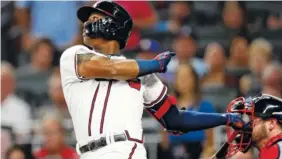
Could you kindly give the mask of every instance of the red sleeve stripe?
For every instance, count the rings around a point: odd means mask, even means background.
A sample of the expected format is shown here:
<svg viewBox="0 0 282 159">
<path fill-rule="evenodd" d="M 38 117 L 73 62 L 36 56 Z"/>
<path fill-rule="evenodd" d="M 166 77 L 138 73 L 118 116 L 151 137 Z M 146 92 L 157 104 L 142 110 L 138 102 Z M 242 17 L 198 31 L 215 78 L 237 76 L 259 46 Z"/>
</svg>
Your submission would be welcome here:
<svg viewBox="0 0 282 159">
<path fill-rule="evenodd" d="M 77 64 L 77 53 L 75 53 L 74 61 L 74 65 L 75 73 L 78 79 L 82 80 L 86 79 L 83 77 L 78 75 Z"/>
<path fill-rule="evenodd" d="M 79 78 L 77 70 L 77 53 L 75 53 L 74 61 L 74 65 L 75 71 L 77 78 Z"/>
<path fill-rule="evenodd" d="M 155 115 L 157 119 L 161 119 L 163 116 L 169 109 L 171 105 L 169 101 L 168 100 L 167 98 L 165 101 L 161 106 L 154 114 Z"/>
<path fill-rule="evenodd" d="M 153 102 L 146 104 L 148 103 L 144 103 L 145 106 L 152 106 L 158 103 L 164 96 L 166 92 L 167 88 L 164 84 L 163 87 L 163 88 L 160 94 L 156 100 L 152 101 Z"/>
</svg>

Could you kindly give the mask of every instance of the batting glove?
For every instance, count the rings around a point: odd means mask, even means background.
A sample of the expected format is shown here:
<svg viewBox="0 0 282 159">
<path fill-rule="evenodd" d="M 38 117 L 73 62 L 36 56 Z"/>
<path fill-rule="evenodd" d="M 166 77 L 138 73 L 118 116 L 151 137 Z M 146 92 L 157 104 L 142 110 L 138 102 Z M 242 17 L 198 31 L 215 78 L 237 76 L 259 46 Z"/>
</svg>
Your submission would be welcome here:
<svg viewBox="0 0 282 159">
<path fill-rule="evenodd" d="M 175 53 L 170 51 L 166 51 L 166 52 L 160 54 L 155 57 L 154 59 L 158 61 L 160 69 L 160 71 L 158 71 L 162 73 L 166 72 L 167 68 L 167 66 L 173 56 L 175 56 Z"/>
<path fill-rule="evenodd" d="M 228 113 L 227 115 L 226 113 L 227 121 L 226 125 L 230 126 L 235 130 L 242 130 L 244 128 L 245 124 L 245 123 L 242 118 L 242 115 L 238 113 Z"/>
</svg>

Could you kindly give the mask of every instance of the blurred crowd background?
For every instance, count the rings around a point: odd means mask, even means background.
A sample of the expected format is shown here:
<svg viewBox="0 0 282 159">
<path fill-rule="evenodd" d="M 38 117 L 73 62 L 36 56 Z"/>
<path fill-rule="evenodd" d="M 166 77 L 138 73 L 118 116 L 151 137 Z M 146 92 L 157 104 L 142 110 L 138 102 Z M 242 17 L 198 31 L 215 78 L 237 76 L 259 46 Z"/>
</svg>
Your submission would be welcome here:
<svg viewBox="0 0 282 159">
<path fill-rule="evenodd" d="M 170 50 L 176 52 L 176 56 L 169 64 L 167 73 L 158 75 L 169 88 L 169 93 L 176 97 L 179 108 L 203 112 L 225 112 L 228 103 L 236 97 L 255 95 L 261 92 L 271 94 L 282 98 L 282 70 L 281 66 L 282 56 L 282 2 L 244 2 L 228 1 L 224 2 L 184 1 L 179 2 L 157 1 L 153 2 L 141 1 L 130 2 L 126 1 L 119 1 L 119 3 L 127 9 L 134 21 L 134 27 L 127 46 L 122 52 L 129 58 L 137 58 L 150 59 L 163 51 Z M 62 91 L 58 66 L 61 53 L 68 47 L 81 43 L 81 31 L 82 27 L 76 16 L 77 9 L 83 5 L 92 5 L 95 1 L 60 1 L 19 1 L 15 2 L 7 1 L 1 1 L 1 141 L 1 157 L 8 159 L 47 159 L 73 159 L 78 158 L 74 147 L 76 143 L 71 121 Z M 193 132 L 180 136 L 171 136 L 164 132 L 157 122 L 144 112 L 143 124 L 148 154 L 149 159 L 196 159 L 209 156 L 225 141 L 225 127 L 220 127 L 210 130 Z M 242 159 L 257 158 L 255 151 L 251 151 L 247 155 L 236 157 Z"/>
</svg>

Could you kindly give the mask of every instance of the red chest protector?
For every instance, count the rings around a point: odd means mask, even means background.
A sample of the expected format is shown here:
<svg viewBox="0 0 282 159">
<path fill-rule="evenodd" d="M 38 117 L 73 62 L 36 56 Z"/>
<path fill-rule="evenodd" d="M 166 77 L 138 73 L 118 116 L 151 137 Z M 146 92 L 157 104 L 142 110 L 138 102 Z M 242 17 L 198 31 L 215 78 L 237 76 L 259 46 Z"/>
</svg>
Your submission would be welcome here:
<svg viewBox="0 0 282 159">
<path fill-rule="evenodd" d="M 281 133 L 277 135 L 269 140 L 266 144 L 266 146 L 265 146 L 260 150 L 259 159 L 282 159 L 282 135 Z"/>
</svg>

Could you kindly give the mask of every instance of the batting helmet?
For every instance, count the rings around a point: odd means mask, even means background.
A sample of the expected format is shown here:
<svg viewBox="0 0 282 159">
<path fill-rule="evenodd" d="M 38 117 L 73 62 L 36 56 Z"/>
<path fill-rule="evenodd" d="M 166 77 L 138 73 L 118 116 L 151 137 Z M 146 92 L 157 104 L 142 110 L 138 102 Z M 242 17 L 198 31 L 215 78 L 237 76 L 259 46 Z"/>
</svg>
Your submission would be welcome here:
<svg viewBox="0 0 282 159">
<path fill-rule="evenodd" d="M 115 40 L 119 42 L 120 48 L 121 49 L 125 47 L 129 36 L 130 36 L 131 31 L 133 23 L 131 18 L 127 11 L 121 6 L 118 4 L 114 2 L 110 1 L 99 1 L 92 6 L 94 7 L 88 6 L 84 6 L 80 8 L 77 12 L 77 16 L 80 20 L 80 21 L 84 23 L 84 22 L 88 21 L 89 16 L 93 13 L 99 13 L 104 15 L 105 17 L 94 22 L 87 22 L 84 27 L 87 36 L 91 38 L 97 38 L 99 37 L 104 38 L 110 40 Z"/>
<path fill-rule="evenodd" d="M 227 112 L 234 113 L 239 113 L 243 115 L 244 122 L 245 120 L 247 124 L 247 130 L 240 132 L 236 139 L 236 143 L 231 143 L 228 153 L 230 157 L 238 151 L 244 152 L 244 153 L 248 151 L 248 150 L 251 146 L 252 142 L 252 137 L 253 121 L 255 117 L 259 117 L 265 120 L 272 118 L 277 119 L 277 122 L 282 125 L 282 99 L 279 98 L 271 95 L 265 94 L 259 94 L 259 95 L 245 99 L 246 98 L 241 97 L 231 101 L 228 107 Z M 227 132 L 228 137 L 231 133 L 231 131 L 227 131 Z M 244 119 L 245 116 L 248 119 Z"/>
</svg>

